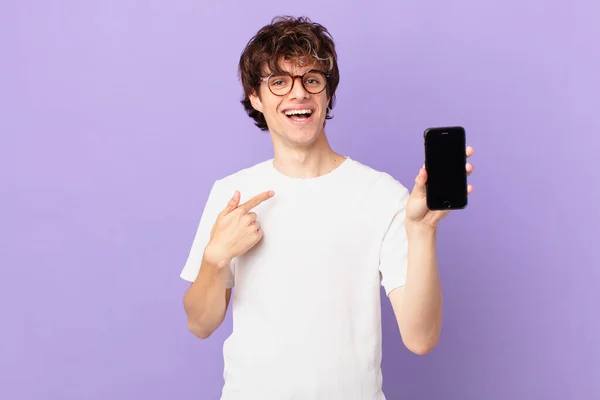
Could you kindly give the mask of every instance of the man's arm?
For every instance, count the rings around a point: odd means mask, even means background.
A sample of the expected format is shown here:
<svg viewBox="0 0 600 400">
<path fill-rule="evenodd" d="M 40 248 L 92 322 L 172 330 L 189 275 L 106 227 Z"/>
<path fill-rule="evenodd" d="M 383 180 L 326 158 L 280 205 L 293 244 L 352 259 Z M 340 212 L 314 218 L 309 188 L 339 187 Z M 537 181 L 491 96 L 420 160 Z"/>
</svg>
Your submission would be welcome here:
<svg viewBox="0 0 600 400">
<path fill-rule="evenodd" d="M 206 339 L 220 326 L 224 319 L 230 301 L 231 293 L 231 289 L 226 288 L 227 277 L 228 273 L 227 267 L 222 266 L 217 263 L 208 260 L 205 254 L 197 278 L 186 292 L 184 296 L 184 308 L 187 316 L 188 326 L 189 330 L 199 338 Z"/>
<path fill-rule="evenodd" d="M 271 191 L 262 193 L 239 205 L 240 194 L 237 190 L 225 208 L 218 215 L 210 233 L 210 237 L 202 255 L 202 259 L 197 276 L 184 295 L 184 307 L 188 321 L 188 328 L 199 338 L 207 338 L 218 328 L 224 319 L 229 303 L 231 292 L 227 285 L 230 264 L 234 258 L 245 253 L 259 242 L 263 235 L 257 216 L 252 210 L 263 202 L 269 199 L 275 194 Z"/>
<path fill-rule="evenodd" d="M 403 342 L 410 351 L 416 354 L 423 355 L 433 350 L 438 343 L 441 331 L 442 315 L 442 293 L 437 264 L 436 247 L 436 228 L 417 226 L 413 227 L 407 226 L 408 246 L 408 265 L 406 285 L 393 290 L 389 296 L 397 321 Z"/>
<path fill-rule="evenodd" d="M 406 285 L 393 290 L 389 295 L 404 343 L 411 351 L 417 354 L 425 354 L 431 351 L 438 343 L 441 331 L 442 317 L 442 294 L 436 252 L 436 235 L 438 223 L 449 214 L 450 210 L 429 210 L 427 206 L 426 193 L 427 172 L 424 164 L 415 179 L 415 185 L 406 205 L 406 216 L 405 229 L 408 249 Z M 471 157 L 475 151 L 469 145 L 465 151 L 466 157 Z M 466 163 L 467 176 L 471 175 L 473 168 L 472 164 Z M 468 184 L 466 193 L 471 194 L 473 186 Z"/>
</svg>

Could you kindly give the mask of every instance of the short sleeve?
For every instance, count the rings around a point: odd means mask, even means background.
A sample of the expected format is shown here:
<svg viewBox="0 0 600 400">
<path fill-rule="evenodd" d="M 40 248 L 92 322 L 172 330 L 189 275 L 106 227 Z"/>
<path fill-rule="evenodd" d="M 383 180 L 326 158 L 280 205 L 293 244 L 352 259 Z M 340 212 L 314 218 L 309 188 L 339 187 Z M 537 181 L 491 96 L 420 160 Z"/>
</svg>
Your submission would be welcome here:
<svg viewBox="0 0 600 400">
<path fill-rule="evenodd" d="M 205 248 L 209 241 L 212 228 L 216 220 L 218 215 L 226 205 L 230 194 L 223 192 L 220 181 L 216 181 L 213 185 L 205 205 L 186 261 L 180 276 L 183 279 L 190 282 L 194 282 L 200 270 Z M 231 288 L 234 284 L 234 261 L 228 267 L 228 275 L 226 287 Z"/>
<path fill-rule="evenodd" d="M 390 215 L 390 222 L 382 243 L 380 253 L 380 264 L 379 269 L 381 276 L 381 284 L 384 288 L 387 296 L 394 289 L 406 285 L 407 270 L 408 242 L 405 226 L 406 205 L 409 197 L 408 190 L 402 186 L 402 192 L 398 199 L 394 202 L 394 206 Z"/>
</svg>

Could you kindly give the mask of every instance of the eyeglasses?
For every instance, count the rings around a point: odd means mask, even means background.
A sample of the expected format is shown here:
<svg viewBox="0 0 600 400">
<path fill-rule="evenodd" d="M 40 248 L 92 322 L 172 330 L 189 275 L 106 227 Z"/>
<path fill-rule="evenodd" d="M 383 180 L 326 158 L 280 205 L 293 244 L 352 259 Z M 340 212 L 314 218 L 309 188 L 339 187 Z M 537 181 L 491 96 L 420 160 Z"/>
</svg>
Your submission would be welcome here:
<svg viewBox="0 0 600 400">
<path fill-rule="evenodd" d="M 315 94 L 321 93 L 326 87 L 329 76 L 318 70 L 310 70 L 302 75 L 292 75 L 288 73 L 284 73 L 272 74 L 264 78 L 261 78 L 261 82 L 267 83 L 269 89 L 275 96 L 285 96 L 291 91 L 295 82 L 296 78 L 301 78 L 301 82 L 304 88 L 308 93 Z"/>
</svg>

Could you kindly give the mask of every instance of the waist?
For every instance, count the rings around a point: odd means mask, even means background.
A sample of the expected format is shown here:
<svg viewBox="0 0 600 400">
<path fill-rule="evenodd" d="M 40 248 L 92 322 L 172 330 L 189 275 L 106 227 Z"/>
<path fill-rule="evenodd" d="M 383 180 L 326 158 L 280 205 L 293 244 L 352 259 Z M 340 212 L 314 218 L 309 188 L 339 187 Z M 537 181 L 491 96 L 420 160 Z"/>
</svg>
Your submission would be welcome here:
<svg viewBox="0 0 600 400">
<path fill-rule="evenodd" d="M 272 370 L 274 369 L 264 370 L 255 367 L 251 373 L 235 373 L 231 371 L 225 374 L 225 381 L 221 400 L 354 400 L 385 400 L 381 385 L 381 378 L 376 374 L 366 374 L 360 378 L 353 377 L 352 379 L 342 371 L 324 376 L 316 376 L 316 374 L 301 375 L 290 371 Z"/>
<path fill-rule="evenodd" d="M 340 346 L 327 347 L 311 346 L 306 343 L 298 343 L 294 346 L 281 340 L 265 341 L 258 340 L 252 344 L 243 342 L 242 338 L 231 337 L 226 342 L 224 349 L 224 395 L 223 400 L 240 398 L 246 399 L 309 400 L 384 400 L 382 389 L 382 376 L 379 357 L 369 352 L 349 347 L 345 350 Z"/>
</svg>

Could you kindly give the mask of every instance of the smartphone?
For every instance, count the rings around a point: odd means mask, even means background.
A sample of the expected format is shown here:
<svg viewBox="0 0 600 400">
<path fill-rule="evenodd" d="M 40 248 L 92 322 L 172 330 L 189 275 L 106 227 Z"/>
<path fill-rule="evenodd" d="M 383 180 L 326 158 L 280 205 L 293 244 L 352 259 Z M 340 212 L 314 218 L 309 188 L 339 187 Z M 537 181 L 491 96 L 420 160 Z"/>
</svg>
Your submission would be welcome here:
<svg viewBox="0 0 600 400">
<path fill-rule="evenodd" d="M 431 210 L 443 210 L 464 209 L 467 205 L 466 143 L 466 137 L 465 128 L 458 126 L 451 127 L 438 127 L 426 129 L 424 133 L 425 161 L 425 167 L 427 172 L 426 191 L 427 207 Z"/>
</svg>

